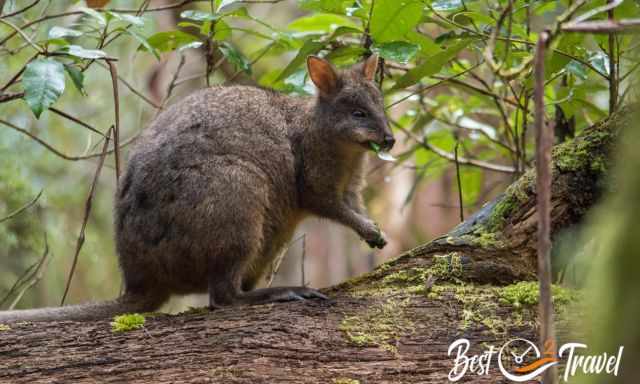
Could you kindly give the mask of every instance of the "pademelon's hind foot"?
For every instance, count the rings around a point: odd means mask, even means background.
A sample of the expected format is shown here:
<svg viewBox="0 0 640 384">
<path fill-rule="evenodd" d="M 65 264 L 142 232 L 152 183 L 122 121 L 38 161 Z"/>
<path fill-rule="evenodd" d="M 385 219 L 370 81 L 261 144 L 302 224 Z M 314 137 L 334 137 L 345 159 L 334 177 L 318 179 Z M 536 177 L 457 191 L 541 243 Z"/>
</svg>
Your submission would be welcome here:
<svg viewBox="0 0 640 384">
<path fill-rule="evenodd" d="M 209 310 L 220 309 L 230 305 L 236 305 L 240 304 L 251 305 L 257 305 L 271 303 L 277 303 L 297 301 L 302 301 L 310 299 L 330 300 L 330 298 L 318 291 L 314 289 L 306 287 L 274 287 L 272 288 L 263 288 L 241 293 L 236 296 L 232 301 L 224 304 L 220 304 L 210 299 Z"/>
<path fill-rule="evenodd" d="M 308 299 L 317 299 L 328 300 L 329 298 L 320 292 L 314 289 L 306 287 L 275 287 L 271 288 L 264 288 L 242 293 L 238 298 L 240 302 L 248 304 L 262 304 L 276 302 L 300 301 Z"/>
</svg>

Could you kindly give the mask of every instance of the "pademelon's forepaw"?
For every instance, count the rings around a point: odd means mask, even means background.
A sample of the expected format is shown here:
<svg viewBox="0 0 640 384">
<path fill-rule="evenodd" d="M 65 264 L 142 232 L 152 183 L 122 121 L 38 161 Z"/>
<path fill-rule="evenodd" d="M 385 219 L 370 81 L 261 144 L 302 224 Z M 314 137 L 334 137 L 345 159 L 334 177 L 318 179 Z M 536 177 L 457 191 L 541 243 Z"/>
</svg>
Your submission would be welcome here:
<svg viewBox="0 0 640 384">
<path fill-rule="evenodd" d="M 376 248 L 380 249 L 384 248 L 387 244 L 387 242 L 385 238 L 384 233 L 378 229 L 376 233 L 376 236 L 371 239 L 366 240 L 367 244 L 372 248 Z"/>
</svg>

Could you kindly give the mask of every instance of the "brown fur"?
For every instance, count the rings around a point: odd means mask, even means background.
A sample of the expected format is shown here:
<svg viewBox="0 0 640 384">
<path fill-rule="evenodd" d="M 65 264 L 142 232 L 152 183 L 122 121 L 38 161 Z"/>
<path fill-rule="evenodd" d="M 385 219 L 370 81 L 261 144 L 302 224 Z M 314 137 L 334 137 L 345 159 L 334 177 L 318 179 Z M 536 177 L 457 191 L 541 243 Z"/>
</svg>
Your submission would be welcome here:
<svg viewBox="0 0 640 384">
<path fill-rule="evenodd" d="M 308 64 L 311 77 L 321 91 L 318 97 L 295 98 L 269 90 L 246 86 L 214 87 L 197 92 L 165 111 L 145 130 L 132 150 L 126 171 L 121 179 L 115 201 L 115 227 L 117 250 L 124 277 L 125 295 L 117 301 L 101 305 L 79 306 L 27 311 L 0 312 L 0 321 L 97 318 L 131 310 L 153 311 L 172 294 L 209 292 L 211 307 L 244 303 L 250 304 L 318 297 L 325 298 L 320 292 L 304 287 L 253 289 L 265 270 L 290 239 L 298 223 L 307 216 L 314 215 L 334 220 L 351 228 L 372 246 L 383 247 L 386 243 L 378 228 L 366 215 L 361 196 L 366 153 L 371 141 L 388 148 L 394 143 L 386 121 L 381 93 L 371 80 L 377 58 L 373 56 L 365 63 L 340 73 L 322 59 L 310 58 Z"/>
</svg>

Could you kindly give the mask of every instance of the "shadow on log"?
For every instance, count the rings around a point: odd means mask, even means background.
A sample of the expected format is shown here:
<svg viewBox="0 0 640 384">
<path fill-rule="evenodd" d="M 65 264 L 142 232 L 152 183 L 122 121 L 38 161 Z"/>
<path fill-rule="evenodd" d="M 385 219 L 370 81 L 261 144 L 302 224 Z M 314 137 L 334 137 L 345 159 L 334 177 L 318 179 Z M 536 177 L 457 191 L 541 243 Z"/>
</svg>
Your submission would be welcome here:
<svg viewBox="0 0 640 384">
<path fill-rule="evenodd" d="M 214 311 L 196 310 L 177 315 L 148 314 L 144 328 L 122 333 L 112 333 L 109 320 L 90 322 L 24 323 L 0 328 L 0 383 L 68 382 L 187 383 L 407 383 L 445 383 L 454 361 L 447 354 L 449 343 L 463 336 L 471 341 L 471 353 L 479 353 L 490 345 L 498 347 L 512 337 L 536 338 L 536 308 L 525 299 L 537 296 L 537 283 L 513 283 L 535 279 L 535 174 L 529 170 L 495 200 L 446 235 L 411 250 L 369 273 L 325 290 L 332 298 L 331 302 L 312 301 L 286 304 L 228 308 Z M 608 166 L 608 154 L 619 129 L 628 123 L 623 112 L 588 129 L 572 141 L 555 147 L 553 154 L 552 220 L 554 234 L 578 223 L 602 193 Z M 467 373 L 466 382 L 493 383 L 504 381 L 495 364 L 488 375 L 478 376 Z M 568 301 L 571 295 L 559 292 L 556 305 Z M 558 323 L 568 321 L 559 307 Z"/>
</svg>

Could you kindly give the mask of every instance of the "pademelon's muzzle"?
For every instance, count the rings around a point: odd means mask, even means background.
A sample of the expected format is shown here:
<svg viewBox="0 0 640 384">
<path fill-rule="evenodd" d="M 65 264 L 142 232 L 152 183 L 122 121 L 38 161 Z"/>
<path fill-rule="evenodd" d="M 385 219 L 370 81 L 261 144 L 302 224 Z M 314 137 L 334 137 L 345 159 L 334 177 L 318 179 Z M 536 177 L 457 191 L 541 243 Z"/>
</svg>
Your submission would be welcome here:
<svg viewBox="0 0 640 384">
<path fill-rule="evenodd" d="M 396 140 L 395 139 L 392 135 L 385 135 L 381 147 L 385 150 L 391 150 L 394 145 Z"/>
</svg>

